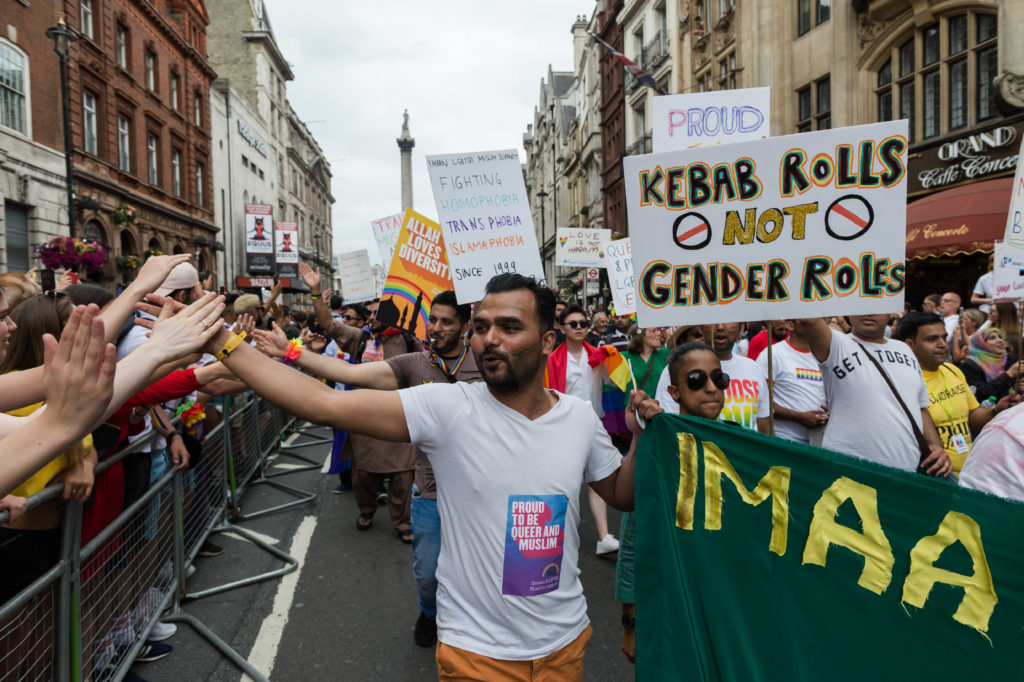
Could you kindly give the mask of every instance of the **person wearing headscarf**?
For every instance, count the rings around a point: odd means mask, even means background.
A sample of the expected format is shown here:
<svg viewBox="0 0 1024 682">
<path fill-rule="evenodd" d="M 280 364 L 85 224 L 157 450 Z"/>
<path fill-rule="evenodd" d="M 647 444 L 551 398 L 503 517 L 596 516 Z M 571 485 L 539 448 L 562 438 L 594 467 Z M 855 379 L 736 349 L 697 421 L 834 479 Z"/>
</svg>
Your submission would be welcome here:
<svg viewBox="0 0 1024 682">
<path fill-rule="evenodd" d="M 990 327 L 974 333 L 970 338 L 968 349 L 968 357 L 959 366 L 979 403 L 983 403 L 990 399 L 994 402 L 1006 395 L 1013 389 L 1019 372 L 1018 356 L 1008 353 L 1008 346 L 1001 330 L 995 327 Z"/>
</svg>

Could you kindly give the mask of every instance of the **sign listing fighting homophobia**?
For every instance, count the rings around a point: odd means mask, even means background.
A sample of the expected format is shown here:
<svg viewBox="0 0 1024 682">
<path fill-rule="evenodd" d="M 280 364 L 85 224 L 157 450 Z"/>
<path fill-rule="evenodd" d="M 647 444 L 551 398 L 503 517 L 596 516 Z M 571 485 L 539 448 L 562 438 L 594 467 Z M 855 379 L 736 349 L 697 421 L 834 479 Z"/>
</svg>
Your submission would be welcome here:
<svg viewBox="0 0 1024 682">
<path fill-rule="evenodd" d="M 636 287 L 638 319 L 641 327 L 835 315 L 885 313 L 902 309 L 905 280 L 907 122 L 903 120 L 672 152 L 623 158 Z"/>
<path fill-rule="evenodd" d="M 653 151 L 657 153 L 703 146 L 764 138 L 770 136 L 770 87 L 749 88 L 654 97 L 654 121 L 652 131 Z"/>
<path fill-rule="evenodd" d="M 275 249 L 274 234 L 274 224 L 272 214 L 272 206 L 265 204 L 245 204 L 246 254 L 246 260 L 247 270 L 250 275 L 275 275 L 274 253 Z"/>
<path fill-rule="evenodd" d="M 743 680 L 751 678 L 803 682 L 854 680 L 1020 680 L 1021 615 L 1024 611 L 1024 572 L 1020 571 L 1024 505 L 954 484 L 707 419 L 661 414 L 650 420 L 637 445 L 635 530 L 636 678 L 643 680 Z"/>
<path fill-rule="evenodd" d="M 455 291 L 459 303 L 472 303 L 482 299 L 487 282 L 495 275 L 510 272 L 544 279 L 535 232 L 517 150 L 508 150 L 426 156 L 434 197 L 452 270 Z"/>
<path fill-rule="evenodd" d="M 277 222 L 274 227 L 276 243 L 276 258 L 277 276 L 283 278 L 299 278 L 298 264 L 299 260 L 298 225 L 294 222 Z"/>
<path fill-rule="evenodd" d="M 452 289 L 452 282 L 441 225 L 407 208 L 376 315 L 377 320 L 387 325 L 410 333 L 417 338 L 427 340 L 427 321 L 431 304 L 435 296 L 443 291 Z"/>
<path fill-rule="evenodd" d="M 556 256 L 555 261 L 557 265 L 585 267 L 606 267 L 601 255 L 601 245 L 611 240 L 611 230 L 569 227 L 558 227 L 556 231 Z"/>
</svg>

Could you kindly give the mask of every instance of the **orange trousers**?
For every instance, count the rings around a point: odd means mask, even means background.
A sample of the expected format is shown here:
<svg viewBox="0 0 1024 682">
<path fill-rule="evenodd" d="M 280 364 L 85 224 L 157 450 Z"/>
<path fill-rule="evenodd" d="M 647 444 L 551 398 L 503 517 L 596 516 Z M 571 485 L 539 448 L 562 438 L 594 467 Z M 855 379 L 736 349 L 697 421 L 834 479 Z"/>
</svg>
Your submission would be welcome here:
<svg viewBox="0 0 1024 682">
<path fill-rule="evenodd" d="M 447 645 L 439 642 L 436 653 L 439 680 L 447 682 L 491 681 L 500 680 L 531 682 L 575 682 L 583 680 L 583 662 L 586 646 L 592 635 L 592 629 L 589 624 L 578 637 L 561 649 L 541 658 L 532 660 L 509 660 L 495 659 Z"/>
</svg>

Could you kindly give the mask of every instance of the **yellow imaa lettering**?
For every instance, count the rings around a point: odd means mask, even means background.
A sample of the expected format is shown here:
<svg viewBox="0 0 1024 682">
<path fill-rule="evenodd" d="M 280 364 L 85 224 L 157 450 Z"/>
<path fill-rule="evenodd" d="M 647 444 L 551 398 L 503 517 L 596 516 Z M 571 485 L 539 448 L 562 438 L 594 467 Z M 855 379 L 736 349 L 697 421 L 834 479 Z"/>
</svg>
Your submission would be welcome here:
<svg viewBox="0 0 1024 682">
<path fill-rule="evenodd" d="M 998 600 L 982 543 L 979 526 L 973 519 L 961 513 L 949 511 L 940 524 L 936 534 L 921 539 L 910 552 L 911 567 L 904 583 L 902 601 L 919 608 L 923 607 L 935 583 L 939 582 L 964 588 L 964 596 L 957 610 L 953 616 L 954 620 L 983 632 L 987 630 L 989 621 Z M 974 572 L 970 575 L 963 575 L 935 567 L 934 563 L 945 550 L 958 540 L 972 558 Z"/>
<path fill-rule="evenodd" d="M 815 505 L 803 556 L 802 563 L 825 566 L 829 545 L 834 544 L 844 547 L 864 557 L 864 567 L 858 580 L 858 585 L 880 595 L 887 587 L 891 580 L 894 558 L 891 547 L 882 529 L 877 508 L 877 490 L 842 476 L 826 489 Z M 861 520 L 863 533 L 836 523 L 835 518 L 838 509 L 847 500 L 851 500 Z"/>
<path fill-rule="evenodd" d="M 791 472 L 788 467 L 773 466 L 759 482 L 753 491 L 749 491 L 731 464 L 718 446 L 710 442 L 703 442 L 705 475 L 705 515 L 704 528 L 710 530 L 719 530 L 722 526 L 722 510 L 723 502 L 721 478 L 725 476 L 733 483 L 744 502 L 754 506 L 758 505 L 770 496 L 772 500 L 772 531 L 768 549 L 780 556 L 785 554 L 788 534 L 789 503 L 788 494 Z"/>
<path fill-rule="evenodd" d="M 697 447 L 695 437 L 689 433 L 679 433 L 677 437 L 679 445 L 680 473 L 677 495 L 676 512 L 676 526 L 686 530 L 693 530 L 694 503 L 697 485 Z"/>
</svg>

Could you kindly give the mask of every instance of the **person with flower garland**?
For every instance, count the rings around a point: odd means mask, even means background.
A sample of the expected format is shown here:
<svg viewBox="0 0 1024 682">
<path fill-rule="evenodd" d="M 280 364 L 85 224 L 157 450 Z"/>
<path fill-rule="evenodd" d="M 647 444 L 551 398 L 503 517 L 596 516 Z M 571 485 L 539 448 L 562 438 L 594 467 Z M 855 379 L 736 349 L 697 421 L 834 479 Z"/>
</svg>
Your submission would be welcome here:
<svg viewBox="0 0 1024 682">
<path fill-rule="evenodd" d="M 422 352 L 397 355 L 381 363 L 352 364 L 337 358 L 312 354 L 289 346 L 283 333 L 277 327 L 272 331 L 254 331 L 258 348 L 271 357 L 286 359 L 292 353 L 292 364 L 317 376 L 356 388 L 395 390 L 430 383 L 479 382 L 482 377 L 467 343 L 471 312 L 470 305 L 459 305 L 453 291 L 443 291 L 435 297 L 430 308 L 427 328 L 430 339 L 430 349 Z M 441 542 L 436 489 L 433 471 L 425 454 L 417 448 L 417 456 L 411 508 L 413 562 L 413 572 L 419 595 L 420 612 L 414 628 L 414 642 L 423 647 L 433 646 L 436 641 L 436 571 Z"/>
</svg>

